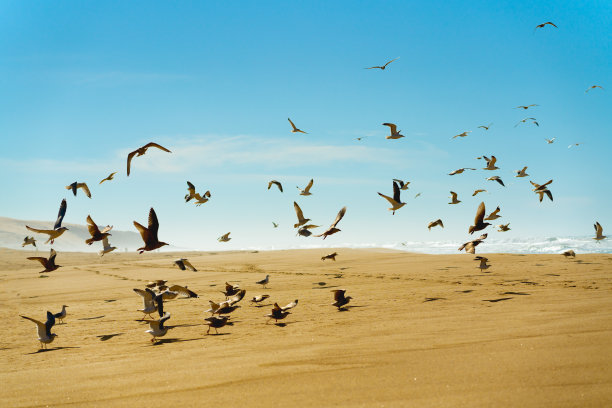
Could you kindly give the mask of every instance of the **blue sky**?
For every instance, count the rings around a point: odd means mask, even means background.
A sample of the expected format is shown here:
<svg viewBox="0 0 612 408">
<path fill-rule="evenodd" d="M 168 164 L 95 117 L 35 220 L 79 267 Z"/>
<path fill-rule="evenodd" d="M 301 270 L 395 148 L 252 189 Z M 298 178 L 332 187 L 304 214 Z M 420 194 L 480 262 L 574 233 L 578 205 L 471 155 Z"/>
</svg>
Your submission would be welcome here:
<svg viewBox="0 0 612 408">
<path fill-rule="evenodd" d="M 483 199 L 490 211 L 500 204 L 503 223 L 511 222 L 511 232 L 491 234 L 501 238 L 591 234 L 594 220 L 612 227 L 609 211 L 612 134 L 612 4 L 606 1 L 576 2 L 452 2 L 134 2 L 39 2 L 5 1 L 0 4 L 0 135 L 3 140 L 0 215 L 20 219 L 54 220 L 61 198 L 68 197 L 67 222 L 84 223 L 88 213 L 100 224 L 114 224 L 116 229 L 135 230 L 131 221 L 145 222 L 148 210 L 153 205 L 161 222 L 160 238 L 178 246 L 204 249 L 319 244 L 318 240 L 293 237 L 294 199 L 316 224 L 327 226 L 342 206 L 349 207 L 339 233 L 327 239 L 330 244 L 396 242 L 410 240 L 465 240 L 478 203 Z M 392 195 L 392 177 L 411 180 L 410 189 L 401 196 L 408 204 L 393 216 L 376 192 Z M 172 149 L 172 154 L 154 151 L 133 160 L 132 176 L 125 177 L 126 154 L 151 140 Z M 212 200 L 200 207 L 183 203 L 187 180 L 212 193 Z M 494 173 L 481 170 L 451 177 L 446 174 L 460 167 L 485 167 L 477 155 L 496 155 L 500 169 Z M 551 178 L 555 201 L 539 203 L 527 180 L 543 183 Z M 71 197 L 63 187 L 76 180 L 88 182 L 94 198 Z M 386 141 L 384 122 L 395 122 L 406 138 Z M 295 185 L 305 186 L 310 178 L 316 179 L 312 197 L 299 197 Z M 269 179 L 281 180 L 286 193 L 265 190 Z M 426 231 L 427 221 L 443 218 L 446 229 Z M 400 56 L 384 71 L 362 69 Z M 218 244 L 216 238 L 229 230 L 235 238 L 228 244 Z M 309 135 L 291 134 L 287 116 Z M 540 126 L 514 124 L 529 115 L 537 118 Z M 449 190 L 458 191 L 461 205 L 448 205 Z M 528 165 L 529 178 L 513 178 L 513 171 Z M 113 171 L 119 172 L 114 181 L 99 186 L 97 182 Z M 507 188 L 484 179 L 494 174 L 501 176 Z M 559 28 L 547 26 L 534 32 L 536 24 L 552 20 Z M 526 112 L 513 107 L 529 104 L 540 105 Z M 485 188 L 489 192 L 471 198 L 475 188 Z M 451 138 L 462 131 L 472 131 L 467 138 Z M 584 93 L 594 83 L 605 88 Z M 476 128 L 493 122 L 489 132 Z M 568 150 L 569 143 L 584 144 Z"/>
</svg>

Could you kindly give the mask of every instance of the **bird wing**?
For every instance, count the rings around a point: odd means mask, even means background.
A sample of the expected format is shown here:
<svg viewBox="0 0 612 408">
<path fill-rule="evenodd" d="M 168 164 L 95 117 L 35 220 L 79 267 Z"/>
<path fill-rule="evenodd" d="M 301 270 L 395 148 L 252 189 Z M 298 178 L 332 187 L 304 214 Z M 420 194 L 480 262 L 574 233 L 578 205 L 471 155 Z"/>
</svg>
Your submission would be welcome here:
<svg viewBox="0 0 612 408">
<path fill-rule="evenodd" d="M 108 225 L 104 227 L 101 231 L 102 234 L 106 233 L 112 230 L 113 228 L 113 226 L 108 226 Z"/>
<path fill-rule="evenodd" d="M 57 255 L 56 251 L 52 248 L 50 251 L 50 256 L 48 260 L 48 262 L 49 266 L 54 267 L 55 265 L 55 259 Z"/>
<path fill-rule="evenodd" d="M 148 222 L 148 229 L 151 234 L 151 236 L 155 238 L 157 240 L 159 225 L 159 223 L 155 212 L 153 208 L 151 208 L 149 213 Z"/>
<path fill-rule="evenodd" d="M 440 226 L 444 228 L 444 227 L 443 223 L 441 219 L 438 219 L 437 222 L 438 222 Z"/>
<path fill-rule="evenodd" d="M 37 229 L 30 227 L 26 225 L 26 228 L 31 231 L 44 234 L 50 234 L 54 232 L 54 230 L 47 230 Z"/>
<path fill-rule="evenodd" d="M 397 182 L 393 182 L 393 198 L 397 203 L 401 203 L 400 193 L 400 187 Z"/>
<path fill-rule="evenodd" d="M 34 260 L 39 261 L 46 269 L 46 264 L 47 266 L 48 259 L 43 257 L 28 257 L 26 258 L 30 260 Z"/>
<path fill-rule="evenodd" d="M 379 192 L 378 193 L 379 195 L 384 198 L 393 206 L 397 205 L 397 203 L 394 199 Z"/>
<path fill-rule="evenodd" d="M 496 162 L 496 158 L 495 156 L 491 156 L 490 162 L 488 162 L 488 166 L 494 167 L 492 166 L 494 166 Z"/>
<path fill-rule="evenodd" d="M 550 22 L 546 22 L 545 24 L 548 24 L 554 26 L 556 28 L 558 28 L 554 23 Z"/>
<path fill-rule="evenodd" d="M 144 290 L 136 288 L 134 288 L 133 291 L 138 294 L 143 298 L 145 303 L 149 303 L 153 301 L 153 295 L 151 290 L 151 292 Z"/>
<path fill-rule="evenodd" d="M 304 219 L 303 213 L 301 209 L 298 204 L 294 201 L 294 208 L 299 222 L 302 222 Z"/>
<path fill-rule="evenodd" d="M 452 201 L 456 201 L 457 197 L 457 193 L 452 191 L 450 191 L 451 195 L 451 197 Z"/>
<path fill-rule="evenodd" d="M 603 233 L 603 228 L 599 222 L 596 222 L 594 226 L 596 231 L 597 236 L 601 236 Z"/>
<path fill-rule="evenodd" d="M 288 120 L 291 125 L 294 131 L 295 130 L 296 131 L 300 129 L 297 129 L 297 128 L 291 120 L 289 117 Z"/>
<path fill-rule="evenodd" d="M 303 191 L 304 193 L 308 193 L 313 184 L 313 179 L 311 179 L 306 187 Z"/>
<path fill-rule="evenodd" d="M 135 221 L 133 221 L 134 226 L 135 226 L 140 233 L 141 237 L 145 244 L 147 243 L 149 239 L 150 233 L 148 229 L 137 222 Z"/>
<path fill-rule="evenodd" d="M 105 249 L 110 247 L 108 240 L 108 237 L 104 236 L 106 237 L 103 237 L 102 242 L 104 250 Z"/>
<path fill-rule="evenodd" d="M 90 215 L 88 215 L 86 220 L 88 225 L 88 230 L 91 236 L 93 237 L 100 234 L 100 231 L 98 227 L 94 221 L 92 219 Z"/>
<path fill-rule="evenodd" d="M 382 125 L 390 127 L 391 133 L 391 134 L 395 134 L 396 132 L 397 126 L 395 124 L 391 123 L 383 123 Z"/>
<path fill-rule="evenodd" d="M 500 210 L 500 209 L 499 205 L 490 215 L 497 215 Z"/>
<path fill-rule="evenodd" d="M 481 202 L 477 210 L 476 215 L 474 221 L 474 225 L 478 225 L 478 224 L 482 223 L 485 215 L 485 206 L 484 202 Z"/>
<path fill-rule="evenodd" d="M 37 325 L 38 336 L 41 338 L 43 338 L 45 333 L 46 333 L 46 328 L 45 324 L 37 320 L 26 316 L 21 315 L 19 316 L 23 318 L 29 320 L 33 322 Z"/>
<path fill-rule="evenodd" d="M 156 143 L 152 142 L 151 142 L 142 147 L 144 147 L 146 149 L 150 147 L 155 147 L 166 152 L 170 152 L 171 154 L 171 151 L 164 147 Z"/>
<path fill-rule="evenodd" d="M 198 295 L 194 292 L 185 287 L 178 285 L 174 285 L 169 288 L 169 290 L 174 292 L 178 292 L 181 294 L 190 298 L 198 298 Z"/>
<path fill-rule="evenodd" d="M 44 325 L 45 328 L 45 332 L 48 337 L 51 337 L 51 329 L 55 324 L 55 318 L 54 314 L 48 311 L 47 312 L 47 319 Z"/>
<path fill-rule="evenodd" d="M 78 182 L 77 187 L 82 189 L 85 193 L 88 198 L 91 198 L 91 193 L 86 183 L 79 183 Z"/>
<path fill-rule="evenodd" d="M 190 194 L 190 195 L 194 195 L 195 193 L 195 187 L 191 182 L 187 181 L 188 189 L 188 190 Z"/>
<path fill-rule="evenodd" d="M 67 203 L 66 199 L 63 199 L 60 205 L 57 218 L 54 226 L 54 230 L 60 228 L 67 209 Z"/>
<path fill-rule="evenodd" d="M 132 158 L 137 154 L 137 149 L 136 151 L 130 152 L 127 157 L 127 176 L 131 175 L 130 174 L 130 170 Z"/>
<path fill-rule="evenodd" d="M 392 62 L 398 59 L 400 57 L 396 57 L 398 58 L 395 58 L 391 60 L 384 64 L 384 68 L 385 67 L 391 63 Z"/>
<path fill-rule="evenodd" d="M 182 263 L 192 271 L 196 272 L 197 270 L 188 260 L 184 259 Z M 170 290 L 172 290 L 171 288 Z"/>
<path fill-rule="evenodd" d="M 336 302 L 341 300 L 344 299 L 345 290 L 339 289 L 337 290 L 332 290 L 332 291 L 334 294 L 334 299 Z"/>
</svg>

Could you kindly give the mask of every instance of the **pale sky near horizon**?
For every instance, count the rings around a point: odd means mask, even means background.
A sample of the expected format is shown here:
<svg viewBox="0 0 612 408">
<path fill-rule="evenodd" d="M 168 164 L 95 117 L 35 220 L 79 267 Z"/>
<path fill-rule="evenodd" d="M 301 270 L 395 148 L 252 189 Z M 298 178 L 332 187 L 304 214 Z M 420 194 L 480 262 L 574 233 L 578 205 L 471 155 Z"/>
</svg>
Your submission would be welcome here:
<svg viewBox="0 0 612 408">
<path fill-rule="evenodd" d="M 489 212 L 499 205 L 502 217 L 494 224 L 509 223 L 512 230 L 503 234 L 487 229 L 494 238 L 520 239 L 531 236 L 591 236 L 596 219 L 610 232 L 612 118 L 612 2 L 596 1 L 580 4 L 571 1 L 317 2 L 39 2 L 5 1 L 0 4 L 0 165 L 2 169 L 0 216 L 29 220 L 54 220 L 62 197 L 68 198 L 67 222 L 84 224 L 88 213 L 100 224 L 113 224 L 116 229 L 136 231 L 131 221 L 145 223 L 150 206 L 155 208 L 160 222 L 159 238 L 180 247 L 204 249 L 317 244 L 320 238 L 295 238 L 293 200 L 313 222 L 327 228 L 343 205 L 348 209 L 339 233 L 325 240 L 333 244 L 452 240 L 464 242 L 479 202 L 484 201 Z M 410 189 L 401 193 L 406 205 L 393 216 L 378 192 L 392 196 L 392 178 L 411 180 Z M 153 140 L 172 150 L 171 154 L 153 150 L 133 160 L 130 178 L 125 175 L 127 153 Z M 211 201 L 199 207 L 183 202 L 188 180 L 201 192 L 211 190 Z M 550 179 L 554 202 L 539 202 L 528 180 L 542 183 Z M 94 198 L 75 197 L 63 187 L 77 180 L 89 184 Z M 388 130 L 382 122 L 395 122 L 406 138 L 386 141 Z M 496 155 L 500 171 L 484 171 L 480 155 Z M 310 197 L 299 197 L 296 184 L 303 188 L 311 177 L 316 180 Z M 266 189 L 270 179 L 282 181 L 285 193 Z M 427 231 L 427 222 L 442 218 L 446 228 Z M 399 57 L 384 71 L 363 69 Z M 309 134 L 291 134 L 287 116 Z M 451 177 L 448 173 L 463 166 L 480 169 Z M 448 205 L 450 190 L 459 192 L 460 205 Z M 216 238 L 231 230 L 233 241 L 219 245 Z M 536 117 L 540 126 L 516 123 L 526 117 Z M 514 178 L 514 171 L 525 166 L 530 177 Z M 484 178 L 499 174 L 506 188 Z M 112 171 L 118 172 L 113 181 L 97 184 Z M 548 20 L 559 27 L 533 28 Z M 451 138 L 462 131 L 472 131 L 467 138 Z M 477 187 L 488 191 L 472 198 Z M 538 104 L 526 111 L 515 106 Z M 493 123 L 488 132 L 477 127 Z M 604 87 L 586 92 L 592 84 Z"/>
</svg>

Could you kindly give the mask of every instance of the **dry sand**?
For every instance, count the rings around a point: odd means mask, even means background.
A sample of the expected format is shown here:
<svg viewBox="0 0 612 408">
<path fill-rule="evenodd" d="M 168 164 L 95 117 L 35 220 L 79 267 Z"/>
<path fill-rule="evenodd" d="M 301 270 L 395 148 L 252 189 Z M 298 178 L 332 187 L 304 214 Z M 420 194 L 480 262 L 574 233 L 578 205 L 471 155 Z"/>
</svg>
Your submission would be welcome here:
<svg viewBox="0 0 612 408">
<path fill-rule="evenodd" d="M 94 254 L 58 253 L 57 263 L 65 266 L 40 279 L 40 265 L 25 259 L 34 252 L 0 250 L 0 317 L 3 323 L 0 341 L 0 405 L 10 407 L 41 406 L 191 406 L 242 405 L 251 407 L 394 406 L 445 407 L 470 406 L 558 406 L 612 406 L 612 255 L 580 255 L 574 260 L 558 255 L 487 255 L 493 267 L 482 273 L 471 255 L 424 255 L 391 251 L 338 249 L 338 262 L 319 260 L 331 250 L 213 253 L 183 253 L 200 271 L 181 271 L 171 265 L 177 254 L 110 254 L 100 258 Z M 164 308 L 173 315 L 168 323 L 175 326 L 158 345 L 152 346 L 146 325 L 140 322 L 142 302 L 132 289 L 161 278 L 187 286 L 200 294 L 200 298 L 169 301 Z M 236 324 L 220 329 L 220 335 L 207 335 L 203 324 L 209 299 L 221 301 L 224 281 L 238 283 L 248 294 L 232 317 Z M 59 335 L 46 352 L 40 352 L 34 324 L 19 317 L 20 313 L 43 321 L 46 309 L 57 313 L 63 304 L 69 305 L 66 321 L 52 330 Z M 247 299 L 264 292 L 281 305 L 300 299 L 284 327 L 265 323 L 271 306 L 253 307 Z M 332 305 L 332 288 L 345 288 L 353 298 L 349 311 L 339 312 Z M 270 287 L 264 290 L 253 283 L 270 273 Z M 97 336 L 119 334 L 103 342 Z"/>
</svg>

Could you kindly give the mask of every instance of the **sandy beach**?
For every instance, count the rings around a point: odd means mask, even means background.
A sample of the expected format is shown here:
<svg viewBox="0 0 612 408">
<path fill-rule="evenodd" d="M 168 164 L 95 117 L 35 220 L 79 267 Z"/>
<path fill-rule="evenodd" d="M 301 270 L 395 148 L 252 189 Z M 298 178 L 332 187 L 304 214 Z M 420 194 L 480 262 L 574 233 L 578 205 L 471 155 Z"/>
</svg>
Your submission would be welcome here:
<svg viewBox="0 0 612 408">
<path fill-rule="evenodd" d="M 0 396 L 3 406 L 159 406 L 245 405 L 253 407 L 390 406 L 450 407 L 469 406 L 555 407 L 612 405 L 612 254 L 581 255 L 569 260 L 560 255 L 521 255 L 487 254 L 492 267 L 482 273 L 471 255 L 425 255 L 386 250 L 338 250 L 337 262 L 319 260 L 330 251 L 322 249 L 266 252 L 172 253 L 112 253 L 101 258 L 94 254 L 59 253 L 57 263 L 65 266 L 40 278 L 40 265 L 25 258 L 35 252 L 0 249 L 1 311 L 4 332 L 0 339 Z M 176 299 L 165 303 L 173 329 L 154 346 L 138 311 L 143 302 L 132 290 L 154 279 L 167 279 L 169 283 L 187 285 L 201 296 L 197 299 Z M 219 335 L 205 335 L 208 300 L 221 300 L 225 281 L 240 285 L 248 293 L 232 316 L 234 325 L 219 329 Z M 63 303 L 69 306 L 65 322 L 52 328 L 58 336 L 46 352 L 40 352 L 34 324 L 18 317 L 24 315 L 44 321 L 45 311 L 59 312 Z M 266 322 L 272 303 L 286 304 L 296 299 L 300 302 L 281 326 Z M 333 288 L 344 288 L 353 298 L 347 311 L 339 312 L 331 305 Z M 178 257 L 188 258 L 199 272 L 181 271 L 171 264 Z M 262 308 L 254 306 L 247 299 L 263 293 L 271 295 Z M 267 290 L 254 284 L 268 273 L 271 279 Z M 99 336 L 115 334 L 104 342 Z"/>
</svg>

